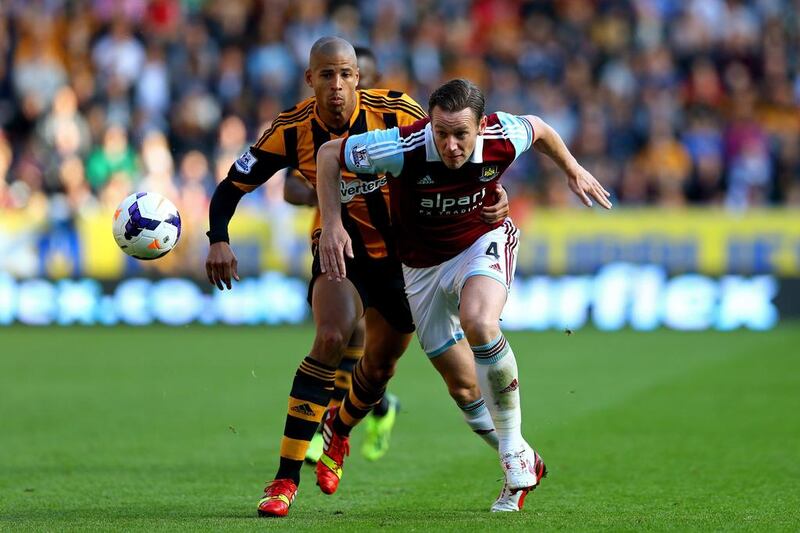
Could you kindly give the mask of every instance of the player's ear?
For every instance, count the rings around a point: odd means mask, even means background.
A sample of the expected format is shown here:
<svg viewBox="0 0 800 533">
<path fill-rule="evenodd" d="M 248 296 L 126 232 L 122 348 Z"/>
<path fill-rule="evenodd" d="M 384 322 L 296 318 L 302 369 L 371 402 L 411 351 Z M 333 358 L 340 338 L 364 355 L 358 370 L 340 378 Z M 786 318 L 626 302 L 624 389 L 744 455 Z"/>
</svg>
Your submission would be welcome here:
<svg viewBox="0 0 800 533">
<path fill-rule="evenodd" d="M 483 115 L 480 121 L 479 122 L 479 134 L 483 134 L 487 126 L 487 120 L 488 120 L 486 115 Z"/>
<path fill-rule="evenodd" d="M 308 87 L 312 88 L 313 90 L 312 75 L 312 71 L 310 68 L 305 70 L 305 81 Z"/>
</svg>

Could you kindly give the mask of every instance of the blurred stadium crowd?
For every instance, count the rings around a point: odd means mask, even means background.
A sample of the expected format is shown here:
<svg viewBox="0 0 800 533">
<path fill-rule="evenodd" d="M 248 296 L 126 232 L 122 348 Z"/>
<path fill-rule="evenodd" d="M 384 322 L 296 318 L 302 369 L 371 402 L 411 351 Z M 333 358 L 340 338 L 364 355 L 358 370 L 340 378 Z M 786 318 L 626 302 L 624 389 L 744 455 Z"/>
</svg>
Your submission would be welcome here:
<svg viewBox="0 0 800 533">
<path fill-rule="evenodd" d="M 350 0 L 2 0 L 0 14 L 0 210 L 35 208 L 68 218 L 82 209 L 113 208 L 129 190 L 157 190 L 176 200 L 184 217 L 203 225 L 210 195 L 233 161 L 277 113 L 309 95 L 302 76 L 313 40 L 332 33 L 373 49 L 384 77 L 381 86 L 407 91 L 426 107 L 428 93 L 444 80 L 463 75 L 486 89 L 489 110 L 538 114 L 555 127 L 578 157 L 614 194 L 618 205 L 720 204 L 735 209 L 769 205 L 800 205 L 800 2 L 793 0 L 566 0 Z M 575 204 L 556 170 L 544 165 L 544 158 L 524 158 L 508 172 L 506 183 L 521 206 Z M 282 181 L 277 177 L 245 202 L 282 210 Z"/>
</svg>

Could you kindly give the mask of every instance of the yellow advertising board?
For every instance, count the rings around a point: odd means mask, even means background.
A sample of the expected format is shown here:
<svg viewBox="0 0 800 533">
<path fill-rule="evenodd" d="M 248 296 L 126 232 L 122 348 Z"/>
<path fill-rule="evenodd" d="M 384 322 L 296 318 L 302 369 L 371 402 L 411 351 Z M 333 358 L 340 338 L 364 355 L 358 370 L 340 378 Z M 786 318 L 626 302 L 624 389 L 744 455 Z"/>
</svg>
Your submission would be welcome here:
<svg viewBox="0 0 800 533">
<path fill-rule="evenodd" d="M 710 275 L 769 273 L 785 277 L 800 276 L 800 210 L 781 208 L 737 213 L 710 209 L 663 210 L 659 209 L 616 209 L 610 212 L 589 209 L 539 210 L 514 220 L 522 231 L 517 274 L 579 274 L 594 273 L 605 264 L 616 262 L 663 265 L 670 273 L 697 272 Z M 205 219 L 183 221 L 182 241 L 172 253 L 157 261 L 143 263 L 130 259 L 118 250 L 111 235 L 111 214 L 99 212 L 83 214 L 71 222 L 55 224 L 46 217 L 27 212 L 0 212 L 0 269 L 17 277 L 42 276 L 55 278 L 81 275 L 101 279 L 116 279 L 130 274 L 151 271 L 161 275 L 187 275 L 204 278 L 204 262 L 207 246 Z M 301 277 L 308 275 L 311 262 L 309 240 L 312 210 L 282 205 L 260 211 L 241 205 L 231 224 L 230 234 L 243 271 L 278 271 Z"/>
<path fill-rule="evenodd" d="M 621 209 L 612 211 L 584 210 L 540 211 L 518 223 L 522 231 L 518 269 L 522 271 L 555 274 L 592 272 L 604 264 L 616 261 L 665 265 L 672 272 L 699 272 L 712 275 L 731 273 L 771 273 L 787 276 L 797 276 L 800 272 L 800 211 L 789 209 L 755 210 L 739 213 L 707 209 L 664 210 L 650 209 Z"/>
</svg>

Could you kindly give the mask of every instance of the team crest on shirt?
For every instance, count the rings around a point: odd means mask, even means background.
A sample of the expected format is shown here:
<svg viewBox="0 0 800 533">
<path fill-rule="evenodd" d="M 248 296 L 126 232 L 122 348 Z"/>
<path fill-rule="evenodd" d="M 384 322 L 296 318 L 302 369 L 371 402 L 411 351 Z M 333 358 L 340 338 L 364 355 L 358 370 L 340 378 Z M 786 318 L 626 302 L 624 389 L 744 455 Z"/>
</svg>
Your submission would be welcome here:
<svg viewBox="0 0 800 533">
<path fill-rule="evenodd" d="M 356 144 L 351 150 L 351 160 L 354 167 L 359 168 L 369 168 L 370 164 L 367 150 L 367 146 L 363 144 Z"/>
<path fill-rule="evenodd" d="M 247 150 L 236 160 L 235 165 L 238 171 L 244 174 L 249 174 L 254 166 L 257 162 L 257 158 L 248 150 Z"/>
<path fill-rule="evenodd" d="M 479 178 L 479 181 L 484 182 L 489 181 L 493 179 L 497 176 L 499 171 L 498 166 L 494 165 L 490 166 L 484 166 L 482 170 L 482 174 Z"/>
</svg>

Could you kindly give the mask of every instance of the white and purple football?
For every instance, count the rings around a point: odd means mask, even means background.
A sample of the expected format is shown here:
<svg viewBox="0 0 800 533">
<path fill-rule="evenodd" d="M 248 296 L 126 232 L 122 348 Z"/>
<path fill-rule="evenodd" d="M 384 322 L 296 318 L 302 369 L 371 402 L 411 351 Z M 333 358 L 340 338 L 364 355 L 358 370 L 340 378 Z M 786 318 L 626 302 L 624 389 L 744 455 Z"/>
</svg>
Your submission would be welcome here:
<svg viewBox="0 0 800 533">
<path fill-rule="evenodd" d="M 181 220 L 177 209 L 173 203 L 159 194 L 150 192 L 138 192 L 126 197 L 120 204 L 114 213 L 113 228 L 113 235 L 120 248 L 127 254 L 141 260 L 150 260 L 158 258 L 164 255 L 174 248 L 180 238 L 181 230 Z"/>
</svg>

